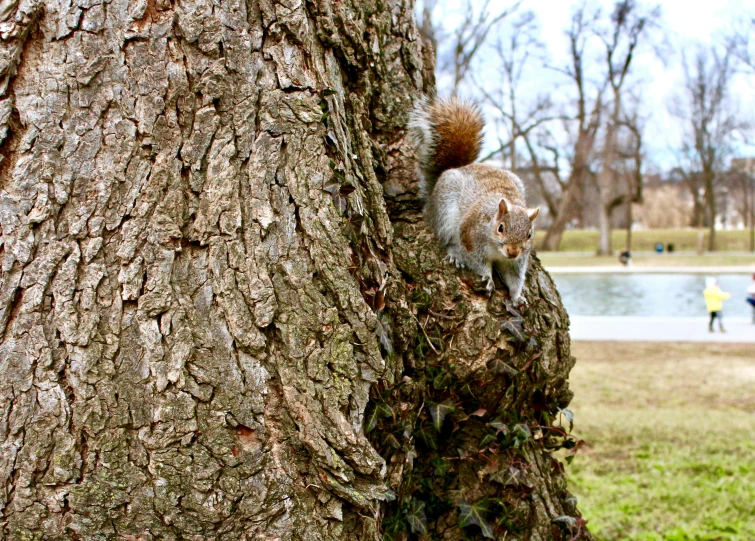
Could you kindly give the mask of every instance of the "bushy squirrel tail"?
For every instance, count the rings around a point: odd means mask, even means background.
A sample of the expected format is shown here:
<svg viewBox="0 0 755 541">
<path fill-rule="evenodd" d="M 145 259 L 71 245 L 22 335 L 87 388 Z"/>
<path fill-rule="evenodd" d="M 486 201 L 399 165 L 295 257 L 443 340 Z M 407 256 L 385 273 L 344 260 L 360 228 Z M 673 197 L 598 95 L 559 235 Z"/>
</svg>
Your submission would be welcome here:
<svg viewBox="0 0 755 541">
<path fill-rule="evenodd" d="M 409 117 L 408 128 L 417 148 L 419 164 L 420 182 L 420 196 L 424 199 L 430 195 L 439 176 L 446 170 L 465 166 L 475 161 L 479 156 L 483 139 L 484 120 L 477 104 L 453 97 L 446 99 L 431 99 L 423 96 L 415 105 Z"/>
</svg>

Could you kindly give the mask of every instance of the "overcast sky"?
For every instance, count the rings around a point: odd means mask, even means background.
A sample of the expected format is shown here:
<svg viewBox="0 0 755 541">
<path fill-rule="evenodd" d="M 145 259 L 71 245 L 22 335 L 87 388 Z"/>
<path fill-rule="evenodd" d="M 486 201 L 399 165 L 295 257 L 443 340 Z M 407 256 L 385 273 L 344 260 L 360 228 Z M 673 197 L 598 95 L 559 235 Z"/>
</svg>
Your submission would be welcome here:
<svg viewBox="0 0 755 541">
<path fill-rule="evenodd" d="M 661 4 L 663 35 L 668 44 L 666 61 L 662 62 L 650 46 L 640 50 L 633 60 L 634 73 L 644 104 L 644 115 L 647 119 L 645 139 L 649 161 L 664 169 L 671 167 L 677 162 L 673 149 L 679 146 L 680 132 L 679 120 L 669 114 L 669 104 L 682 98 L 683 72 L 681 58 L 685 50 L 691 58 L 696 43 L 718 43 L 737 21 L 755 15 L 755 0 L 718 0 L 712 1 L 665 0 L 656 3 L 642 2 L 645 6 Z M 568 62 L 567 42 L 564 31 L 569 25 L 572 11 L 579 2 L 571 0 L 524 0 L 520 9 L 534 11 L 540 26 L 540 40 L 544 42 L 552 65 L 561 66 Z M 740 76 L 734 86 L 733 95 L 743 115 L 751 115 L 755 108 L 753 96 L 755 77 Z M 527 76 L 528 83 L 539 90 L 552 86 L 554 95 L 558 95 L 568 83 L 556 73 L 539 66 Z M 494 55 L 482 56 L 481 68 L 483 85 L 495 87 L 498 77 Z M 454 27 L 460 14 L 452 8 L 439 6 L 434 17 L 448 28 Z M 593 0 L 590 5 L 600 5 L 605 12 L 610 13 L 614 2 L 610 0 Z M 755 154 L 755 148 L 740 148 L 742 154 Z M 458 6 L 458 2 L 440 0 L 446 6 Z M 504 2 L 494 0 L 491 4 L 505 6 Z M 598 57 L 600 50 L 596 49 L 593 53 Z M 479 5 L 483 0 L 472 0 Z M 443 80 L 438 84 L 443 89 Z"/>
</svg>

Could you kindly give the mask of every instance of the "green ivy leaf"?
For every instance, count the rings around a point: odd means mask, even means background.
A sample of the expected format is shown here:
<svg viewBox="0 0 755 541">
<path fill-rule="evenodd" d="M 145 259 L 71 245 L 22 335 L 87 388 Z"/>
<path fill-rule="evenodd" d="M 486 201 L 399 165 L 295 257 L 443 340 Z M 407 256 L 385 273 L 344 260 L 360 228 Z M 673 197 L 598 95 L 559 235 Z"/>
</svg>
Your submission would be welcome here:
<svg viewBox="0 0 755 541">
<path fill-rule="evenodd" d="M 387 445 L 397 450 L 401 448 L 401 445 L 397 438 L 392 434 L 388 434 L 385 438 L 384 441 L 385 445 Z"/>
<path fill-rule="evenodd" d="M 521 313 L 517 310 L 513 303 L 509 300 L 504 300 L 503 305 L 504 303 L 504 307 L 508 313 L 509 314 L 517 317 L 521 317 Z"/>
<path fill-rule="evenodd" d="M 370 433 L 377 425 L 379 418 L 384 418 L 393 417 L 393 411 L 387 404 L 381 401 L 375 401 L 374 406 L 365 417 L 365 433 Z"/>
<path fill-rule="evenodd" d="M 498 431 L 496 432 L 503 433 L 504 435 L 508 435 L 509 431 L 508 425 L 507 425 L 499 418 L 497 418 L 487 424 Z"/>
<path fill-rule="evenodd" d="M 431 462 L 431 464 L 434 468 L 434 475 L 442 477 L 445 477 L 451 468 L 452 464 L 448 461 L 440 457 L 435 457 Z"/>
<path fill-rule="evenodd" d="M 512 466 L 503 472 L 497 472 L 490 477 L 490 480 L 498 483 L 504 486 L 512 486 L 516 487 L 520 485 L 522 478 L 522 470 Z"/>
<path fill-rule="evenodd" d="M 531 436 L 531 432 L 528 425 L 522 423 L 514 426 L 512 430 L 513 441 L 512 445 L 517 447 L 528 440 Z"/>
<path fill-rule="evenodd" d="M 575 439 L 569 438 L 567 439 L 566 439 L 562 442 L 561 447 L 568 450 L 573 449 L 577 444 L 577 440 Z"/>
<path fill-rule="evenodd" d="M 469 383 L 465 383 L 461 388 L 459 392 L 460 396 L 470 396 L 475 397 L 475 390 L 471 384 Z"/>
<path fill-rule="evenodd" d="M 430 430 L 429 426 L 423 422 L 415 433 L 415 437 L 422 441 L 429 449 L 433 450 L 437 450 L 436 432 Z"/>
<path fill-rule="evenodd" d="M 382 523 L 383 534 L 382 541 L 395 541 L 399 539 L 403 536 L 405 537 L 405 524 L 403 518 L 400 513 L 396 513 L 387 517 Z"/>
<path fill-rule="evenodd" d="M 379 417 L 379 411 L 377 407 L 373 407 L 367 414 L 365 418 L 365 433 L 370 433 L 377 425 Z"/>
<path fill-rule="evenodd" d="M 464 527 L 475 525 L 480 528 L 484 537 L 492 539 L 495 539 L 492 527 L 489 522 L 485 519 L 488 509 L 487 501 L 484 499 L 472 504 L 464 502 L 459 503 L 459 526 Z"/>
<path fill-rule="evenodd" d="M 425 502 L 413 499 L 409 507 L 406 518 L 412 532 L 413 533 L 423 535 L 427 534 L 427 520 L 425 510 Z"/>
<path fill-rule="evenodd" d="M 520 343 L 526 341 L 526 337 L 524 333 L 524 319 L 521 317 L 512 317 L 505 321 L 502 326 L 502 329 L 508 332 L 513 337 L 515 342 Z"/>
<path fill-rule="evenodd" d="M 426 355 L 429 348 L 427 344 L 422 335 L 420 335 L 420 339 L 418 339 L 417 344 L 414 350 L 415 355 L 421 359 L 425 359 Z"/>
<path fill-rule="evenodd" d="M 455 407 L 447 402 L 441 403 L 434 403 L 430 402 L 428 405 L 428 409 L 432 418 L 433 425 L 439 433 L 441 429 L 444 421 L 447 414 L 455 412 Z"/>
<path fill-rule="evenodd" d="M 482 439 L 479 444 L 479 449 L 483 449 L 492 444 L 497 442 L 497 437 L 493 434 L 486 434 Z"/>
<path fill-rule="evenodd" d="M 376 408 L 381 416 L 381 417 L 386 418 L 393 418 L 393 410 L 389 405 L 384 402 L 378 402 Z"/>
<path fill-rule="evenodd" d="M 509 365 L 499 358 L 494 358 L 487 363 L 487 367 L 490 372 L 497 375 L 507 375 L 512 377 L 517 375 L 519 372 L 514 368 Z"/>
<path fill-rule="evenodd" d="M 440 371 L 435 377 L 432 382 L 434 389 L 440 391 L 446 389 L 450 385 L 452 381 L 452 377 L 449 373 L 445 371 Z"/>
<path fill-rule="evenodd" d="M 577 519 L 573 517 L 565 515 L 555 517 L 550 523 L 562 525 L 570 529 L 577 525 Z"/>
</svg>

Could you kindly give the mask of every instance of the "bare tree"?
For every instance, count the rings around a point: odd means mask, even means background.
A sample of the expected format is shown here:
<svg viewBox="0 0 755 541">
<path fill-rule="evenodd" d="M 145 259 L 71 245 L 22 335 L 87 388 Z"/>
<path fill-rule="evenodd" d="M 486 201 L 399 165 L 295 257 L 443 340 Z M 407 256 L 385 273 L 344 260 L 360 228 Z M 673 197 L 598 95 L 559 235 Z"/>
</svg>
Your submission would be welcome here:
<svg viewBox="0 0 755 541">
<path fill-rule="evenodd" d="M 550 217 L 554 215 L 563 185 L 558 167 L 558 151 L 544 143 L 547 139 L 547 124 L 563 117 L 554 113 L 549 93 L 538 94 L 532 101 L 522 99 L 519 93 L 525 69 L 543 65 L 543 45 L 537 37 L 539 27 L 532 12 L 522 12 L 511 24 L 502 31 L 494 46 L 500 65 L 501 82 L 494 91 L 487 90 L 485 84 L 477 83 L 478 91 L 498 114 L 500 123 L 504 126 L 505 139 L 499 137 L 499 145 L 484 157 L 482 161 L 501 155 L 503 163 L 518 173 L 532 176 L 548 208 Z M 519 161 L 518 156 L 523 153 L 518 149 L 517 143 L 523 146 L 524 161 Z"/>
<path fill-rule="evenodd" d="M 453 74 L 452 94 L 457 94 L 461 84 L 467 76 L 474 60 L 485 45 L 491 30 L 504 19 L 516 11 L 521 4 L 521 0 L 514 3 L 494 15 L 490 9 L 492 0 L 485 0 L 481 7 L 477 8 L 471 0 L 465 0 L 462 10 L 461 22 L 452 30 L 451 50 L 441 55 L 438 64 L 439 69 Z"/>
<path fill-rule="evenodd" d="M 683 57 L 685 80 L 684 106 L 672 108 L 672 112 L 684 120 L 685 129 L 681 155 L 686 162 L 685 166 L 691 189 L 699 183 L 705 207 L 705 221 L 709 229 L 708 250 L 715 250 L 717 206 L 715 185 L 717 177 L 724 169 L 726 159 L 731 155 L 733 140 L 747 126 L 738 116 L 730 97 L 730 88 L 733 72 L 730 47 L 721 51 L 714 47 L 710 48 L 699 46 L 691 65 L 686 56 Z"/>
<path fill-rule="evenodd" d="M 574 85 L 577 97 L 576 102 L 576 113 L 572 117 L 571 124 L 575 125 L 574 142 L 570 159 L 571 171 L 563 186 L 563 190 L 551 225 L 546 234 L 543 244 L 544 250 L 557 250 L 567 224 L 572 218 L 576 202 L 581 189 L 590 172 L 590 164 L 595 145 L 596 137 L 601 124 L 604 94 L 606 86 L 605 82 L 598 84 L 592 91 L 588 85 L 586 69 L 586 46 L 594 28 L 600 12 L 590 12 L 586 4 L 581 4 L 574 13 L 567 34 L 570 50 L 570 65 L 558 71 L 565 74 Z"/>
<path fill-rule="evenodd" d="M 706 207 L 705 209 L 704 186 L 703 176 L 700 171 L 692 170 L 687 168 L 688 162 L 682 159 L 679 164 L 669 172 L 669 178 L 677 182 L 683 183 L 689 192 L 693 205 L 689 223 L 687 225 L 697 228 L 703 228 L 706 222 L 705 217 Z"/>
<path fill-rule="evenodd" d="M 610 110 L 605 126 L 600 171 L 595 177 L 599 198 L 599 238 L 598 255 L 612 255 L 611 236 L 612 215 L 615 209 L 638 197 L 641 192 L 634 184 L 628 185 L 620 180 L 619 164 L 624 159 L 619 149 L 620 133 L 622 126 L 630 128 L 627 133 L 639 143 L 642 143 L 638 124 L 629 120 L 624 108 L 625 85 L 629 77 L 633 59 L 641 39 L 645 37 L 659 15 L 658 8 L 646 12 L 639 8 L 635 0 L 623 0 L 614 4 L 614 9 L 610 17 L 611 25 L 608 30 L 596 32 L 605 47 L 605 61 L 608 85 L 611 93 Z"/>
<path fill-rule="evenodd" d="M 457 541 L 479 532 L 509 539 L 590 539 L 552 450 L 576 444 L 569 434 L 569 321 L 552 280 L 533 257 L 526 280 L 527 312 L 513 310 L 502 284 L 490 299 L 471 276 L 446 264 L 420 214 L 412 150 L 403 134 L 411 101 L 434 86 L 409 1 L 250 2 L 243 0 L 65 2 L 33 0 L 0 4 L 0 412 L 0 538 L 46 540 L 206 540 L 374 541 L 422 534 Z"/>
<path fill-rule="evenodd" d="M 625 250 L 632 251 L 633 204 L 643 203 L 643 162 L 644 156 L 642 128 L 636 108 L 635 113 L 617 126 L 625 129 L 623 137 L 617 138 L 617 156 L 620 160 L 614 170 L 618 177 L 618 191 L 624 192 L 615 198 L 616 206 L 623 204 L 627 206 L 626 225 Z"/>
<path fill-rule="evenodd" d="M 731 50 L 734 57 L 747 67 L 751 71 L 755 71 L 755 41 L 752 36 L 755 32 L 755 18 L 751 17 L 747 17 L 737 22 L 732 34 L 727 39 L 727 47 Z"/>
</svg>

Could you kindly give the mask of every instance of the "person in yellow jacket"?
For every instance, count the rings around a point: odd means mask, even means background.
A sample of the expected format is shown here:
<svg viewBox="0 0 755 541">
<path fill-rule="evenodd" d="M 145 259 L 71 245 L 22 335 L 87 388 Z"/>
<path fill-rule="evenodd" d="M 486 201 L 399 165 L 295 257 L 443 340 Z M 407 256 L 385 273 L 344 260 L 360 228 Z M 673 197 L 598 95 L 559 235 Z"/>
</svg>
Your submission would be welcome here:
<svg viewBox="0 0 755 541">
<path fill-rule="evenodd" d="M 706 288 L 703 292 L 709 314 L 710 312 L 709 332 L 714 332 L 713 324 L 715 319 L 718 318 L 720 332 L 725 332 L 722 321 L 722 311 L 723 301 L 728 299 L 732 296 L 729 293 L 722 291 L 716 278 L 706 278 Z"/>
</svg>

